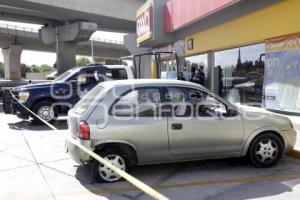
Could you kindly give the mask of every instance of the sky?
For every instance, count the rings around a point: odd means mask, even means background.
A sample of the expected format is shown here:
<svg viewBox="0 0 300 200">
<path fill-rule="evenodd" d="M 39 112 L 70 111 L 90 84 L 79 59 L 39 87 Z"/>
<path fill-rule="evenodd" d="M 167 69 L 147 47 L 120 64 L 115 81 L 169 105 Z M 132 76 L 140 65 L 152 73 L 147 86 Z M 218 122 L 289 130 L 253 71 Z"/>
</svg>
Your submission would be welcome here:
<svg viewBox="0 0 300 200">
<path fill-rule="evenodd" d="M 51 66 L 55 63 L 56 58 L 56 54 L 51 52 L 41 52 L 37 51 L 23 50 L 21 56 L 21 63 L 28 65 L 30 65 L 37 64 L 35 65 L 47 64 Z M 117 33 L 101 31 L 97 31 L 91 36 L 94 37 L 99 38 L 112 40 L 123 41 L 123 39 L 124 33 Z M 22 23 L 12 22 L 0 20 L 0 24 L 8 24 L 14 26 L 26 27 L 36 29 L 40 29 L 41 25 Z M 0 62 L 3 62 L 3 56 L 1 52 L 0 55 Z M 76 56 L 79 57 L 80 55 Z"/>
</svg>

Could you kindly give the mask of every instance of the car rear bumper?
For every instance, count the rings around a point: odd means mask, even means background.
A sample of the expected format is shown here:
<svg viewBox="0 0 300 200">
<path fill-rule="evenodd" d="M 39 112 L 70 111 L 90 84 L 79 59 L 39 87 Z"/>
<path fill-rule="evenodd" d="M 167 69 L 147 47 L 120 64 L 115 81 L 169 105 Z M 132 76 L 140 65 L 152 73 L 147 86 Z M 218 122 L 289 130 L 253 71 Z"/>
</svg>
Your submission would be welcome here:
<svg viewBox="0 0 300 200">
<path fill-rule="evenodd" d="M 93 151 L 93 149 L 91 149 L 91 141 L 87 140 L 82 140 L 73 136 L 74 135 L 69 134 L 66 136 L 65 145 L 65 149 L 70 155 L 73 160 L 78 163 L 83 164 L 84 164 L 91 160 L 91 158 L 88 154 L 84 152 L 78 147 L 69 140 L 74 140 L 74 139 L 82 145 L 87 148 Z"/>
</svg>

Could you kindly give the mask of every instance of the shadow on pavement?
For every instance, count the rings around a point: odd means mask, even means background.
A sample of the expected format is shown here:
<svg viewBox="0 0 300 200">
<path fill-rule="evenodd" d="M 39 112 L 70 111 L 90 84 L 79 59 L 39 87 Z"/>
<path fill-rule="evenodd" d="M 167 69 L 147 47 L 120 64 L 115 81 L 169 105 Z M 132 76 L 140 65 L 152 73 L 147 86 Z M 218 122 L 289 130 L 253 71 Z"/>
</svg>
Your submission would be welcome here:
<svg viewBox="0 0 300 200">
<path fill-rule="evenodd" d="M 95 182 L 94 178 L 93 178 L 90 170 L 90 166 L 88 165 L 79 165 L 76 170 L 75 178 L 83 185 L 94 184 Z"/>
<path fill-rule="evenodd" d="M 231 182 L 230 180 L 261 176 L 276 176 L 281 174 L 276 174 L 276 167 L 273 169 L 258 169 L 253 167 L 246 159 L 229 159 L 211 160 L 163 164 L 139 166 L 129 173 L 140 180 L 145 182 L 151 186 L 153 186 L 171 199 L 182 199 L 183 197 L 187 199 L 195 199 L 195 192 L 201 194 L 207 194 L 207 196 L 200 195 L 198 199 L 214 199 L 231 200 L 236 199 L 243 200 L 255 198 L 261 198 L 274 196 L 293 191 L 293 187 L 300 183 L 300 179 L 289 180 L 288 185 L 285 181 L 276 179 L 272 180 L 244 181 Z M 118 195 L 127 197 L 130 199 L 149 199 L 140 191 L 136 191 L 135 187 L 125 181 L 113 183 L 96 183 L 91 174 L 89 166 L 79 166 L 76 171 L 76 178 L 86 189 L 95 194 L 103 196 Z M 225 188 L 222 191 L 218 190 L 221 186 Z M 181 187 L 181 183 L 190 185 Z M 215 192 L 207 192 L 208 189 Z M 225 185 L 231 185 L 230 187 Z"/>
<path fill-rule="evenodd" d="M 22 130 L 39 131 L 47 131 L 52 130 L 52 129 L 45 125 L 37 125 L 35 124 L 31 121 L 21 121 L 14 123 L 10 123 L 8 124 L 10 129 L 17 130 Z M 68 128 L 68 126 L 66 120 L 59 120 L 52 124 L 58 129 L 61 130 L 67 130 Z"/>
<path fill-rule="evenodd" d="M 46 131 L 53 130 L 48 127 L 49 126 L 43 125 L 37 125 L 32 122 L 33 121 L 28 120 L 24 120 L 14 123 L 10 123 L 8 124 L 10 129 L 17 130 L 22 130 L 39 131 Z M 65 119 L 60 119 L 60 118 L 55 122 L 54 121 L 53 125 L 60 130 L 64 130 L 68 129 L 67 120 Z M 1 115 L 2 113 L 4 114 L 3 108 L 3 104 L 1 99 L 0 101 L 0 111 Z"/>
</svg>

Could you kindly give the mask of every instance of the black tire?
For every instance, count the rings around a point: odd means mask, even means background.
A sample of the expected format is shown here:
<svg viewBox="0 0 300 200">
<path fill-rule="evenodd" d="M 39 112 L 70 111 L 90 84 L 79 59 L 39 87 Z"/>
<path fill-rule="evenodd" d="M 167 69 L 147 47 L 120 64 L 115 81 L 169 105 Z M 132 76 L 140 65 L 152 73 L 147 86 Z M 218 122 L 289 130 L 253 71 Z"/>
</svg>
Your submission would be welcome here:
<svg viewBox="0 0 300 200">
<path fill-rule="evenodd" d="M 105 149 L 104 151 L 100 152 L 95 152 L 103 158 L 106 158 L 111 159 L 115 158 L 114 155 L 119 156 L 123 161 L 125 165 L 123 170 L 126 172 L 128 172 L 129 171 L 131 167 L 130 164 L 130 160 L 131 156 L 117 149 Z M 105 178 L 105 172 L 101 171 L 103 172 L 101 174 L 99 167 L 105 167 L 97 161 L 95 160 L 93 160 L 91 164 L 91 168 L 92 174 L 95 179 L 97 182 L 110 183 L 120 181 L 122 180 L 122 177 L 118 177 L 113 175 L 111 176 L 111 180 L 107 180 L 110 178 Z M 112 172 L 112 170 L 109 171 Z"/>
<path fill-rule="evenodd" d="M 284 150 L 284 146 L 283 143 L 279 137 L 272 133 L 265 133 L 256 137 L 252 142 L 249 149 L 248 154 L 250 160 L 255 167 L 262 168 L 267 168 L 276 165 L 281 158 L 283 154 Z"/>
<path fill-rule="evenodd" d="M 42 102 L 38 102 L 33 108 L 33 112 L 43 118 L 43 117 L 39 115 L 39 110 L 44 107 L 51 107 L 53 110 L 53 117 L 50 118 L 52 119 L 47 120 L 46 118 L 45 121 L 46 121 L 50 123 L 51 123 L 55 122 L 58 116 L 58 112 L 56 107 L 52 107 L 53 102 L 49 101 L 40 101 Z M 33 120 L 33 123 L 39 125 L 44 123 L 41 120 L 34 116 L 32 116 Z"/>
</svg>

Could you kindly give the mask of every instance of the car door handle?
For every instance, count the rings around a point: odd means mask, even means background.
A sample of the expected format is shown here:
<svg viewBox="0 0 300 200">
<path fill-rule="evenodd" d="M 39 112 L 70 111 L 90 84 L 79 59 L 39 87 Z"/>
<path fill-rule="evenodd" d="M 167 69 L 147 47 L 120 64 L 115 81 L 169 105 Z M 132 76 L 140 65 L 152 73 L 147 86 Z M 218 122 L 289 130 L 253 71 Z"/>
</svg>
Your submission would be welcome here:
<svg viewBox="0 0 300 200">
<path fill-rule="evenodd" d="M 174 130 L 181 130 L 183 127 L 183 125 L 179 123 L 175 123 L 171 125 L 171 128 Z"/>
</svg>

